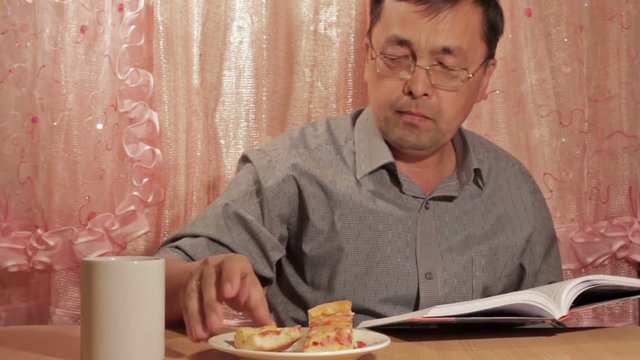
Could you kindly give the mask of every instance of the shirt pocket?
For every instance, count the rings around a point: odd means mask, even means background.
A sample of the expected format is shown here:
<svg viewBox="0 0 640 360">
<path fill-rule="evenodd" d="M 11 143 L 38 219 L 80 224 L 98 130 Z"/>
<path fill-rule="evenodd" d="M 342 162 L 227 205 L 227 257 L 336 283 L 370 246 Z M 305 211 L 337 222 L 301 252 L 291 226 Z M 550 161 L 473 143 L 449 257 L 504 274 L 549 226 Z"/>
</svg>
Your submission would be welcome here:
<svg viewBox="0 0 640 360">
<path fill-rule="evenodd" d="M 519 290 L 524 273 L 519 260 L 521 247 L 514 245 L 493 245 L 483 246 L 476 249 L 472 252 L 472 295 L 474 299 L 486 297 L 512 291 Z"/>
</svg>

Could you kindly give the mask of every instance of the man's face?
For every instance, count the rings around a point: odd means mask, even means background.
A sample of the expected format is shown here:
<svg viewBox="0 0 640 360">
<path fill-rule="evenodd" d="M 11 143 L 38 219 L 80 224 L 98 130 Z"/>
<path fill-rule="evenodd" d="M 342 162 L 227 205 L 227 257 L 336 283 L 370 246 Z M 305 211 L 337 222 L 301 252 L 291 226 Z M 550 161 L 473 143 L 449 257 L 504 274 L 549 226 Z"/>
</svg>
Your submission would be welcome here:
<svg viewBox="0 0 640 360">
<path fill-rule="evenodd" d="M 495 60 L 489 61 L 487 67 L 481 67 L 464 86 L 456 90 L 447 90 L 431 86 L 425 69 L 417 68 L 409 80 L 394 78 L 377 73 L 375 61 L 369 58 L 373 55 L 371 47 L 378 53 L 382 52 L 399 56 L 414 55 L 418 65 L 444 64 L 448 66 L 465 68 L 472 72 L 484 61 L 487 52 L 483 37 L 481 9 L 468 1 L 433 17 L 425 15 L 422 9 L 409 3 L 387 0 L 384 4 L 380 18 L 372 31 L 371 44 L 367 43 L 367 60 L 364 77 L 367 84 L 370 104 L 378 127 L 393 151 L 420 158 L 434 155 L 448 143 L 467 117 L 475 103 L 481 99 L 495 67 Z"/>
</svg>

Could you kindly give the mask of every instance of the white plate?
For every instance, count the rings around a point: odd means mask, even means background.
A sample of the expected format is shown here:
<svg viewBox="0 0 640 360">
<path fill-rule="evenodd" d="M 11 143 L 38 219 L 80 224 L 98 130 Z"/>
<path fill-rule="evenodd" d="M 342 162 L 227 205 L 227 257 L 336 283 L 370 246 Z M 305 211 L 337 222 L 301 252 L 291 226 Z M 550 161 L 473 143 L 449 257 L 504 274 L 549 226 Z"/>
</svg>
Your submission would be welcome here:
<svg viewBox="0 0 640 360">
<path fill-rule="evenodd" d="M 214 349 L 240 357 L 254 359 L 279 359 L 296 360 L 294 359 L 306 360 L 326 358 L 339 359 L 355 359 L 366 354 L 383 348 L 389 345 L 391 339 L 385 335 L 370 330 L 358 329 L 354 329 L 353 334 L 354 344 L 358 341 L 362 341 L 367 345 L 361 348 L 328 352 L 314 352 L 306 353 L 302 352 L 302 345 L 307 328 L 302 329 L 303 337 L 288 349 L 282 352 L 273 352 L 246 350 L 236 349 L 233 344 L 234 338 L 234 332 L 217 335 L 209 339 L 208 342 Z"/>
</svg>

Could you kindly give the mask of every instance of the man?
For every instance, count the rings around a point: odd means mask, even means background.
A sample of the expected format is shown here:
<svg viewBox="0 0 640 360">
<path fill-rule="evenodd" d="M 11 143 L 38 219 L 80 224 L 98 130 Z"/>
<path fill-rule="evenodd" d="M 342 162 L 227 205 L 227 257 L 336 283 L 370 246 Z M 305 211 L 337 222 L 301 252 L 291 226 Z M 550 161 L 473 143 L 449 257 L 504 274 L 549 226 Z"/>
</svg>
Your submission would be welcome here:
<svg viewBox="0 0 640 360">
<path fill-rule="evenodd" d="M 520 163 L 498 147 L 460 127 L 476 102 L 482 98 L 496 65 L 495 49 L 503 28 L 502 10 L 496 0 L 426 0 L 420 1 L 374 0 L 371 5 L 371 24 L 366 44 L 367 56 L 365 74 L 371 107 L 346 116 L 310 123 L 242 156 L 237 174 L 224 193 L 192 223 L 165 243 L 159 253 L 167 258 L 167 320 L 184 319 L 188 334 L 195 340 L 201 340 L 223 323 L 223 303 L 248 313 L 259 325 L 272 322 L 270 311 L 280 325 L 306 322 L 306 310 L 320 303 L 340 299 L 352 299 L 356 323 L 365 319 L 398 314 L 438 304 L 473 299 L 562 280 L 555 232 L 546 204 L 532 177 Z"/>
</svg>

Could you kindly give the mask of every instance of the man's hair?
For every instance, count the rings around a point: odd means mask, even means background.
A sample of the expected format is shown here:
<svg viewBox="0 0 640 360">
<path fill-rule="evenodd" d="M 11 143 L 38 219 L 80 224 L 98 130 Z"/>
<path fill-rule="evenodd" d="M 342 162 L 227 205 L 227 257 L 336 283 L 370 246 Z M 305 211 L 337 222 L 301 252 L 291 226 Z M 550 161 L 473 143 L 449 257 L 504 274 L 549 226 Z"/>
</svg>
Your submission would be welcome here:
<svg viewBox="0 0 640 360">
<path fill-rule="evenodd" d="M 475 4 L 479 6 L 482 10 L 483 16 L 483 36 L 487 49 L 486 59 L 494 59 L 498 42 L 503 33 L 504 27 L 504 21 L 503 12 L 498 0 L 470 0 Z M 395 0 L 402 2 L 407 2 L 423 8 L 426 15 L 435 16 L 453 7 L 466 0 Z M 371 35 L 374 27 L 381 16 L 384 0 L 371 0 L 370 5 L 370 23 L 367 36 L 371 39 Z"/>
</svg>

